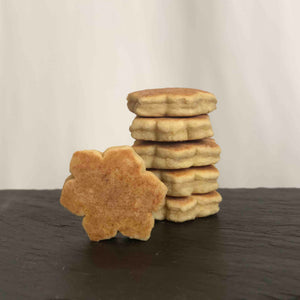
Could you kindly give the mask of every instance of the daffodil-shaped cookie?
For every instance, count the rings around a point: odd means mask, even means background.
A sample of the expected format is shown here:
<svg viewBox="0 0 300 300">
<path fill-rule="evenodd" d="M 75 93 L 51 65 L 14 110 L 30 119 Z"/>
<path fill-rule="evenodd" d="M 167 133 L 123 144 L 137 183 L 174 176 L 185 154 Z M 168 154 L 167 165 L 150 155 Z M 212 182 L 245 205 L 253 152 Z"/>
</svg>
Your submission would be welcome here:
<svg viewBox="0 0 300 300">
<path fill-rule="evenodd" d="M 123 235 L 133 238 L 143 240 L 149 239 L 154 223 L 154 219 L 152 213 L 159 209 L 164 205 L 167 188 L 157 177 L 150 172 L 146 171 L 143 160 L 137 155 L 131 147 L 126 146 L 109 148 L 104 153 L 94 150 L 79 151 L 74 153 L 70 165 L 70 170 L 71 174 L 66 180 L 62 192 L 60 200 L 61 204 L 75 214 L 79 216 L 84 216 L 82 224 L 90 239 L 96 241 L 112 238 L 120 231 Z"/>
</svg>

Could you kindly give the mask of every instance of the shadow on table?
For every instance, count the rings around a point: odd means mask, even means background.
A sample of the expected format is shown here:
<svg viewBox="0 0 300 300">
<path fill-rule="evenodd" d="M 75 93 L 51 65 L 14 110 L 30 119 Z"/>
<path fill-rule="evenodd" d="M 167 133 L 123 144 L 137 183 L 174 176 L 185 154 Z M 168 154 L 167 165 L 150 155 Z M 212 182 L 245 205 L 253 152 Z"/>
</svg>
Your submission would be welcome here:
<svg viewBox="0 0 300 300">
<path fill-rule="evenodd" d="M 116 238 L 110 240 L 98 242 L 88 242 L 84 244 L 68 264 L 69 271 L 62 280 L 66 280 L 65 289 L 71 288 L 67 294 L 72 294 L 75 281 L 83 290 L 91 286 L 95 290 L 99 289 L 109 292 L 108 288 L 114 286 L 117 281 L 120 289 L 128 290 L 133 289 L 139 296 L 143 286 L 155 290 L 159 294 L 165 291 L 174 296 L 186 295 L 193 296 L 202 291 L 204 295 L 211 289 L 215 289 L 214 283 L 216 278 L 225 272 L 225 264 L 220 254 L 222 245 L 219 234 L 219 223 L 217 215 L 204 219 L 200 219 L 182 224 L 176 224 L 165 221 L 156 223 L 150 240 L 146 242 L 128 239 L 119 234 Z M 225 284 L 219 287 L 219 293 L 223 293 Z"/>
</svg>

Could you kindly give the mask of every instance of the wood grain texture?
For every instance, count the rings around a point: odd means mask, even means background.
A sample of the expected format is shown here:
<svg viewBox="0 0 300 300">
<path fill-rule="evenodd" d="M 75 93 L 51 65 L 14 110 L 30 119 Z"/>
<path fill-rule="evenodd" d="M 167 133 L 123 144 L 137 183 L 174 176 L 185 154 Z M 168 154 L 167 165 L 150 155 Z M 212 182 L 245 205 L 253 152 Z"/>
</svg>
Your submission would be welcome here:
<svg viewBox="0 0 300 300">
<path fill-rule="evenodd" d="M 14 190 L 0 191 L 0 299 L 164 299 L 274 299 L 300 299 L 300 189 L 222 189 L 223 200 L 219 215 L 180 224 L 158 221 L 148 242 L 141 242 L 120 237 L 99 243 L 90 242 L 81 226 L 80 218 L 73 215 L 59 205 L 60 190 L 28 191 Z"/>
</svg>

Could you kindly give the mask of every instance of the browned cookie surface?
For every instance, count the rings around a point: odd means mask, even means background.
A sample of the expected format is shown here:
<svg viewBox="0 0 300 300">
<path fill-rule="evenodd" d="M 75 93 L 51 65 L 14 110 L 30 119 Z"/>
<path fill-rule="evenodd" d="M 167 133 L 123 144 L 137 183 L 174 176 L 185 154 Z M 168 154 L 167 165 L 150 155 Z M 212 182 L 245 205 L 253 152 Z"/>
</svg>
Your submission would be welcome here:
<svg viewBox="0 0 300 300">
<path fill-rule="evenodd" d="M 142 159 L 135 153 L 131 147 L 125 146 L 108 148 L 104 153 L 94 150 L 88 150 L 75 152 L 70 163 L 70 171 L 72 175 L 66 179 L 62 192 L 60 200 L 61 204 L 70 210 L 71 212 L 80 216 L 85 216 L 83 220 L 83 226 L 91 240 L 96 241 L 112 238 L 120 231 L 123 235 L 133 238 L 144 240 L 149 239 L 154 223 L 152 212 L 157 210 L 164 204 L 164 200 L 167 188 L 157 177 L 150 172 L 146 171 Z"/>
</svg>

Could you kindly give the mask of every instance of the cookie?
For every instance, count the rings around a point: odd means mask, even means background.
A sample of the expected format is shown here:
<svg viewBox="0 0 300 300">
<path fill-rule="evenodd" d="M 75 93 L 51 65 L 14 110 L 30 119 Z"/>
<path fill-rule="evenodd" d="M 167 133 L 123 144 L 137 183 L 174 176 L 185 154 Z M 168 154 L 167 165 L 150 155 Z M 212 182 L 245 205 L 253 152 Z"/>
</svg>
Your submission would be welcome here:
<svg viewBox="0 0 300 300">
<path fill-rule="evenodd" d="M 218 192 L 214 191 L 206 194 L 197 194 L 182 198 L 178 198 L 166 197 L 166 205 L 152 215 L 158 220 L 162 220 L 166 219 L 170 221 L 177 222 L 183 222 L 194 219 L 200 217 L 204 217 L 218 213 L 220 209 L 219 204 L 222 200 L 221 196 Z"/>
<path fill-rule="evenodd" d="M 217 168 L 211 165 L 210 166 L 200 167 L 193 167 L 186 169 L 173 170 L 153 169 L 148 169 L 155 175 L 167 186 L 168 190 L 167 195 L 175 197 L 184 197 L 199 193 L 200 194 L 207 193 L 216 190 L 218 186 L 217 180 L 219 176 L 219 172 Z"/>
<path fill-rule="evenodd" d="M 196 117 L 174 118 L 150 118 L 136 117 L 133 121 L 130 129 L 132 137 L 138 140 L 155 141 L 164 141 L 168 142 L 175 141 L 184 141 L 200 139 L 213 136 L 213 132 L 209 117 L 208 115 L 201 115 Z"/>
<path fill-rule="evenodd" d="M 214 139 L 209 138 L 200 140 L 177 143 L 164 143 L 141 141 L 135 141 L 133 148 L 145 162 L 146 168 L 165 169 L 175 169 L 188 168 L 194 166 L 205 166 L 217 163 L 220 158 L 221 148 L 215 143 Z"/>
<path fill-rule="evenodd" d="M 143 161 L 134 151 L 131 147 L 126 146 L 109 148 L 104 153 L 94 150 L 79 151 L 74 153 L 70 165 L 70 169 L 71 175 L 66 180 L 61 194 L 60 203 L 73 213 L 79 216 L 84 216 L 82 223 L 85 230 L 91 241 L 97 241 L 114 237 L 118 231 L 128 237 L 143 240 L 149 239 L 154 223 L 152 212 L 157 210 L 164 205 L 167 188 L 155 175 L 150 172 L 146 171 Z"/>
<path fill-rule="evenodd" d="M 129 94 L 127 98 L 127 105 L 130 111 L 139 116 L 151 117 L 176 116 L 184 117 L 185 116 L 194 116 L 208 113 L 216 109 L 216 105 L 217 101 L 215 96 L 208 92 L 200 90 L 187 88 L 163 88 L 161 89 L 151 89 L 134 92 Z"/>
</svg>

